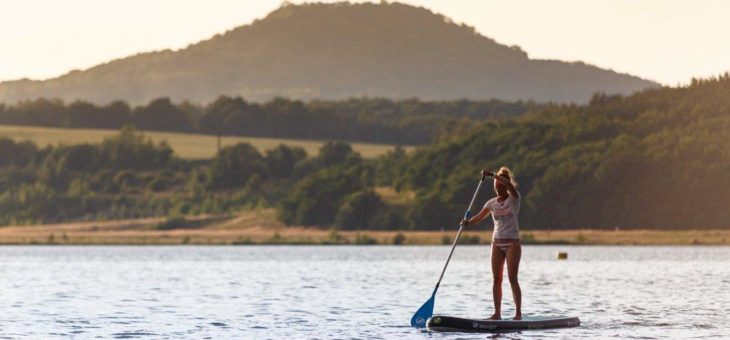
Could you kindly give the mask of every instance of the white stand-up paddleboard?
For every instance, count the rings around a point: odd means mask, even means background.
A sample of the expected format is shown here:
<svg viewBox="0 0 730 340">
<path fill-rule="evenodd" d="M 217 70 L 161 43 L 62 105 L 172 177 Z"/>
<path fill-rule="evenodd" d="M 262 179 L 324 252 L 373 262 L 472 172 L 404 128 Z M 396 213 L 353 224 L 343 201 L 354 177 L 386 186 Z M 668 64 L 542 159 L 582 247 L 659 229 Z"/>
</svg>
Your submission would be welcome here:
<svg viewBox="0 0 730 340">
<path fill-rule="evenodd" d="M 576 317 L 524 317 L 523 320 L 498 320 L 470 319 L 447 316 L 435 315 L 428 319 L 427 324 L 428 331 L 445 332 L 504 332 L 537 329 L 576 327 L 580 325 L 580 320 Z"/>
</svg>

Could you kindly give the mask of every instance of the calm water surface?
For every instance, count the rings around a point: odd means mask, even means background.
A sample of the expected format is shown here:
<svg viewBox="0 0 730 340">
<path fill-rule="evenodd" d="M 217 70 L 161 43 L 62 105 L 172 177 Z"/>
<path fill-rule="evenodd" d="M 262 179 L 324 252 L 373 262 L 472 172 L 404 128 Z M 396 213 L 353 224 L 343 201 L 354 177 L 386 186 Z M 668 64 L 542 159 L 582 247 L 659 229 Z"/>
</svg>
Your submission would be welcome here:
<svg viewBox="0 0 730 340">
<path fill-rule="evenodd" d="M 171 246 L 56 246 L 0 246 L 0 338 L 172 338 L 311 339 L 322 338 L 410 338 L 415 339 L 500 338 L 697 338 L 730 337 L 730 247 L 668 247 L 524 246 L 520 276 L 525 315 L 558 315 L 579 316 L 583 324 L 578 328 L 493 335 L 477 334 L 432 334 L 411 329 L 408 324 L 413 312 L 429 298 L 450 247 L 410 246 L 244 246 L 237 247 Z M 469 317 L 486 317 L 492 313 L 488 246 L 458 246 L 436 299 L 436 313 Z M 504 317 L 514 312 L 508 285 L 505 279 Z M 570 260 L 555 260 L 556 251 L 568 251 Z"/>
</svg>

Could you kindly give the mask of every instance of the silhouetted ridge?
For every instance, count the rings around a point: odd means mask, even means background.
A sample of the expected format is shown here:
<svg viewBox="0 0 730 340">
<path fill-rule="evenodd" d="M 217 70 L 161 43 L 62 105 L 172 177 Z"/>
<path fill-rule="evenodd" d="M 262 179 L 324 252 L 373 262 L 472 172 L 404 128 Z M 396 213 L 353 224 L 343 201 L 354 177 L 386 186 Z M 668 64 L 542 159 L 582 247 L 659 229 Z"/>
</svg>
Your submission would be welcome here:
<svg viewBox="0 0 730 340">
<path fill-rule="evenodd" d="M 73 71 L 60 77 L 43 81 L 20 80 L 0 83 L 0 101 L 11 102 L 34 97 L 58 97 L 65 100 L 84 99 L 102 103 L 121 98 L 136 104 L 167 95 L 174 100 L 210 101 L 220 95 L 241 95 L 248 99 L 259 101 L 278 96 L 306 99 L 338 99 L 357 96 L 375 96 L 395 98 L 417 97 L 429 100 L 458 98 L 586 102 L 594 92 L 627 93 L 658 85 L 653 82 L 580 63 L 528 59 L 527 54 L 518 48 L 505 46 L 479 34 L 470 26 L 453 24 L 450 19 L 425 9 L 397 3 L 285 5 L 261 19 L 177 51 L 169 50 L 139 54 L 99 65 L 83 71 Z"/>
</svg>

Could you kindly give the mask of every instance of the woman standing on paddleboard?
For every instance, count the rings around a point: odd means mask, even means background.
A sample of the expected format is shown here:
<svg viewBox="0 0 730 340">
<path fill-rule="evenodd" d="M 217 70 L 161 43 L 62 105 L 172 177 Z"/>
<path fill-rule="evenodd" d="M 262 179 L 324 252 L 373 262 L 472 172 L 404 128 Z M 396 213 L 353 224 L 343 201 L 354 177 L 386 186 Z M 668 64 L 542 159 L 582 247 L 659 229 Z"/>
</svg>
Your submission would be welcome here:
<svg viewBox="0 0 730 340">
<path fill-rule="evenodd" d="M 496 174 L 483 169 L 482 174 L 494 177 L 494 190 L 497 196 L 486 202 L 482 210 L 476 215 L 469 219 L 464 219 L 462 223 L 466 226 L 479 223 L 491 213 L 494 223 L 494 230 L 492 239 L 491 258 L 491 264 L 493 275 L 493 297 L 495 312 L 489 319 L 500 320 L 501 316 L 502 282 L 504 265 L 506 260 L 508 271 L 508 276 L 516 308 L 515 320 L 521 320 L 521 291 L 518 281 L 519 264 L 521 256 L 521 245 L 519 233 L 518 217 L 521 197 L 516 188 L 517 184 L 511 171 L 506 167 L 501 167 Z"/>
</svg>

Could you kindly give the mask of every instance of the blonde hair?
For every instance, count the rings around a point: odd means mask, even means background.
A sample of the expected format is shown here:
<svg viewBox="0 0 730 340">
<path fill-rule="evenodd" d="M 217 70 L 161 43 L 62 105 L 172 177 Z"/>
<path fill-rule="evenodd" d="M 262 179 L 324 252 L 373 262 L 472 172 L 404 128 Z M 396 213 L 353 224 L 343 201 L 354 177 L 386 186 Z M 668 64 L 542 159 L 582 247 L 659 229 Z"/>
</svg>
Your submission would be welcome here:
<svg viewBox="0 0 730 340">
<path fill-rule="evenodd" d="M 506 178 L 511 182 L 513 186 L 517 187 L 517 182 L 513 172 L 507 167 L 503 166 L 497 171 L 496 175 L 502 176 Z"/>
</svg>

